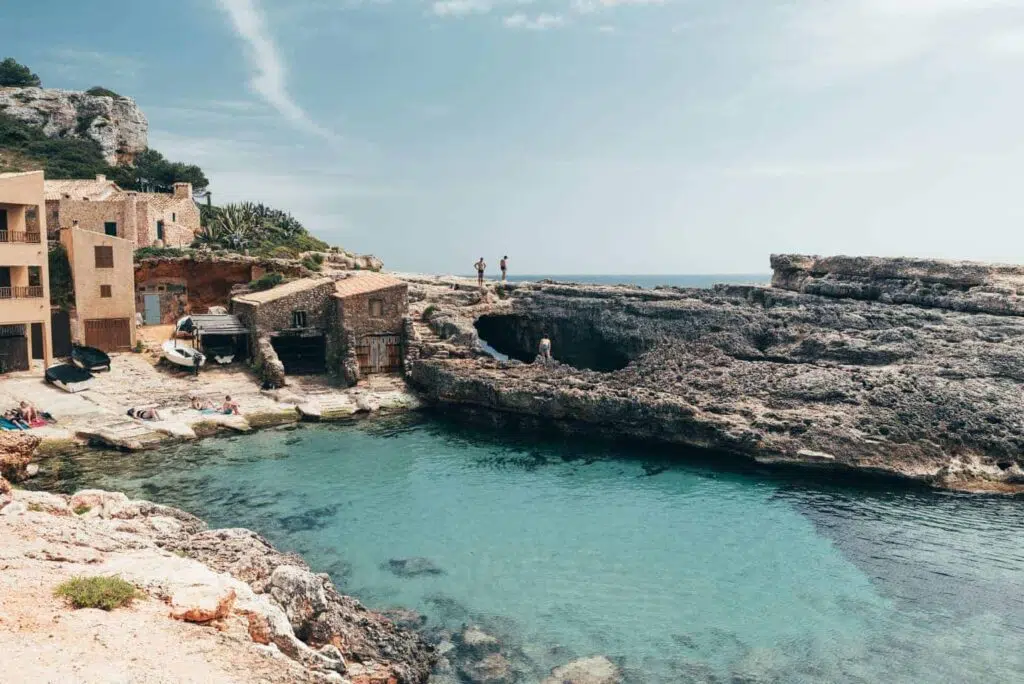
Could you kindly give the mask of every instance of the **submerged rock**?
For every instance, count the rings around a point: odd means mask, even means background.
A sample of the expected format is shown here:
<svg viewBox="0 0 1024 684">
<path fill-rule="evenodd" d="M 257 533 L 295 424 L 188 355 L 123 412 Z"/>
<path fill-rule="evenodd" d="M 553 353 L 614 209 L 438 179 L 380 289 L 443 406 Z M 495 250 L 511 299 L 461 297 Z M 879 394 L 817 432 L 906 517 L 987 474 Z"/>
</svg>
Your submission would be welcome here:
<svg viewBox="0 0 1024 684">
<path fill-rule="evenodd" d="M 498 653 L 492 653 L 481 659 L 463 662 L 458 668 L 458 672 L 465 681 L 471 684 L 512 684 L 518 680 L 510 662 L 505 656 Z"/>
<path fill-rule="evenodd" d="M 610 660 L 603 656 L 594 656 L 576 660 L 553 670 L 550 677 L 544 680 L 542 684 L 619 684 L 622 680 L 622 674 L 618 667 Z"/>
<path fill-rule="evenodd" d="M 426 558 L 420 557 L 412 557 L 414 558 L 396 559 L 391 559 L 381 567 L 401 577 L 412 577 L 424 575 L 441 575 L 445 572 L 432 561 Z"/>
</svg>

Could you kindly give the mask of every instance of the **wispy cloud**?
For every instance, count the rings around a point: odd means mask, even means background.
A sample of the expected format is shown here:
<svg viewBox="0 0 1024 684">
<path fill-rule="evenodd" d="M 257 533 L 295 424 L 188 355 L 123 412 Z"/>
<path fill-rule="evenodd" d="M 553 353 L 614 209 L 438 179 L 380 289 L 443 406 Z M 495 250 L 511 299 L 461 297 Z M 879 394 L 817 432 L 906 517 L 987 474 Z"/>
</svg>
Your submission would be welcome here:
<svg viewBox="0 0 1024 684">
<path fill-rule="evenodd" d="M 574 11 L 581 14 L 589 14 L 604 9 L 625 6 L 654 5 L 665 4 L 667 0 L 572 0 L 571 6 Z"/>
<path fill-rule="evenodd" d="M 250 81 L 251 88 L 279 113 L 297 128 L 332 141 L 337 139 L 336 135 L 316 123 L 292 98 L 287 88 L 287 70 L 266 28 L 264 16 L 253 0 L 216 0 L 222 9 L 226 12 L 238 37 L 246 43 L 254 73 Z"/>
<path fill-rule="evenodd" d="M 565 24 L 565 19 L 560 15 L 542 13 L 532 17 L 521 13 L 517 13 L 504 18 L 503 23 L 506 27 L 513 29 L 541 31 L 560 27 Z"/>
<path fill-rule="evenodd" d="M 493 8 L 493 3 L 489 0 L 436 0 L 431 7 L 433 14 L 440 16 L 463 16 L 471 14 L 480 14 L 489 12 Z"/>
<path fill-rule="evenodd" d="M 827 3 L 804 1 L 788 5 L 789 18 L 783 49 L 799 66 L 796 70 L 800 76 L 816 80 L 824 80 L 906 64 L 928 56 L 943 55 L 947 57 L 986 42 L 991 34 L 1002 26 L 1009 12 L 1019 12 L 1024 6 L 1024 0 L 837 0 Z"/>
</svg>

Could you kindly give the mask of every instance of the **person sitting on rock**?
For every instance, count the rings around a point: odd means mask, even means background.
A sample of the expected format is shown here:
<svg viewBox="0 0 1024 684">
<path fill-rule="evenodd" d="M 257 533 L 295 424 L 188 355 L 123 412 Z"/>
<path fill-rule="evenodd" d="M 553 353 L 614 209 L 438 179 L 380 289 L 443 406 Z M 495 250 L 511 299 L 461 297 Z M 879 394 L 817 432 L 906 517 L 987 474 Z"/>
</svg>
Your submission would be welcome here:
<svg viewBox="0 0 1024 684">
<path fill-rule="evenodd" d="M 193 393 L 190 396 L 190 407 L 195 410 L 205 410 L 214 408 L 213 402 L 205 398 L 200 398 L 197 394 Z"/>
<path fill-rule="evenodd" d="M 40 418 L 38 411 L 29 401 L 21 401 L 19 407 L 18 412 L 21 419 L 25 422 L 29 424 L 39 420 Z"/>
<path fill-rule="evenodd" d="M 240 408 L 238 403 L 232 399 L 231 395 L 226 395 L 225 400 L 221 408 L 222 413 L 229 415 L 240 415 Z"/>
<path fill-rule="evenodd" d="M 542 363 L 547 364 L 552 360 L 551 351 L 551 339 L 544 337 L 540 340 L 539 347 L 539 357 Z"/>
</svg>

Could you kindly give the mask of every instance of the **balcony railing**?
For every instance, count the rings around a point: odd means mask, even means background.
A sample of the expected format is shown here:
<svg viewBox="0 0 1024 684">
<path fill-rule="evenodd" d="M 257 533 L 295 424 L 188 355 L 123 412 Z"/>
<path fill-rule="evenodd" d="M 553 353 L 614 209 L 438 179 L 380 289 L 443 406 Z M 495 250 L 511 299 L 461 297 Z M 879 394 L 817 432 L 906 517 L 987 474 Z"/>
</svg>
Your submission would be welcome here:
<svg viewBox="0 0 1024 684">
<path fill-rule="evenodd" d="M 14 286 L 12 287 L 0 287 L 0 300 L 5 299 L 43 298 L 43 286 Z"/>
<path fill-rule="evenodd" d="M 32 244 L 40 242 L 41 235 L 39 231 L 24 232 L 20 231 L 0 230 L 0 243 L 27 243 Z"/>
</svg>

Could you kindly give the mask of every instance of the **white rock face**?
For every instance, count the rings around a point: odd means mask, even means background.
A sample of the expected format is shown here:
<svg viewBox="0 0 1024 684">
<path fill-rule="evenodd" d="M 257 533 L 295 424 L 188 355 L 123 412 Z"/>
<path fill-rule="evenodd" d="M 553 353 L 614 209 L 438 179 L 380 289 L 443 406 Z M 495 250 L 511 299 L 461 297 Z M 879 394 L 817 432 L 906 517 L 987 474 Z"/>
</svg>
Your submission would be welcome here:
<svg viewBox="0 0 1024 684">
<path fill-rule="evenodd" d="M 148 147 L 148 121 L 133 99 L 126 97 L 93 96 L 83 92 L 37 88 L 0 88 L 0 112 L 31 125 L 39 126 L 49 138 L 75 137 L 92 139 L 100 145 L 105 160 L 112 165 L 132 164 L 135 155 Z"/>
</svg>

